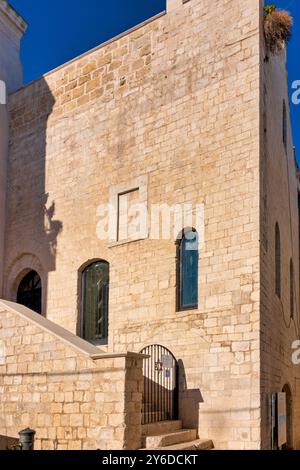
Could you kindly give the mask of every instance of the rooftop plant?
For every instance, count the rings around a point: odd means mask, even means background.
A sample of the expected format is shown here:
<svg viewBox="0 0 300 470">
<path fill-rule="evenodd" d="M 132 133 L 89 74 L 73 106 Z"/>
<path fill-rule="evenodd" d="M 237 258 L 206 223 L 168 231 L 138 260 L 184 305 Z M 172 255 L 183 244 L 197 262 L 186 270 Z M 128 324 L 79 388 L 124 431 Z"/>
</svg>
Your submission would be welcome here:
<svg viewBox="0 0 300 470">
<path fill-rule="evenodd" d="M 264 7 L 264 31 L 265 35 L 266 43 L 270 50 L 274 54 L 278 54 L 284 47 L 286 42 L 291 38 L 293 19 L 291 15 L 287 11 L 283 10 L 277 10 L 276 5 L 268 5 Z"/>
</svg>

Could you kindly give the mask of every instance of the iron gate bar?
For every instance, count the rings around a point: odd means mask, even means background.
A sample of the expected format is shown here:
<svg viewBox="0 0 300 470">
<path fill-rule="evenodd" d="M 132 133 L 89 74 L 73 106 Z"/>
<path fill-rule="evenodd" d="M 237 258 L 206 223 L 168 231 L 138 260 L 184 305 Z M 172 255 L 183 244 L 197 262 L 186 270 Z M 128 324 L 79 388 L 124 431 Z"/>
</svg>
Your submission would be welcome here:
<svg viewBox="0 0 300 470">
<path fill-rule="evenodd" d="M 141 353 L 149 356 L 144 359 L 143 368 L 144 380 L 143 409 L 142 424 L 149 424 L 162 421 L 177 419 L 178 415 L 178 364 L 173 354 L 166 348 L 160 345 L 152 345 L 144 348 Z"/>
</svg>

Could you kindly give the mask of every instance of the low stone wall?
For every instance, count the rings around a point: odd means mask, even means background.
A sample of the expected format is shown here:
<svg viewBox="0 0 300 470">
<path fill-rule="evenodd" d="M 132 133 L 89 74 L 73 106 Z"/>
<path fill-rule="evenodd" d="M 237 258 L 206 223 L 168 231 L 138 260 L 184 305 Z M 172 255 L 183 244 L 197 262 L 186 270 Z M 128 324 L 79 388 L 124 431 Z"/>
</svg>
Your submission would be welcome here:
<svg viewBox="0 0 300 470">
<path fill-rule="evenodd" d="M 115 355 L 105 355 L 100 350 L 24 307 L 7 302 L 0 302 L 0 435 L 18 437 L 18 432 L 29 426 L 36 431 L 36 449 L 80 449 L 99 449 L 106 450 L 139 448 L 141 444 L 141 414 L 143 381 L 142 368 L 143 356 L 131 353 Z"/>
<path fill-rule="evenodd" d="M 14 450 L 18 447 L 19 443 L 19 439 L 15 438 L 7 437 L 9 436 L 4 436 L 0 435 L 0 451 L 7 450 Z"/>
</svg>

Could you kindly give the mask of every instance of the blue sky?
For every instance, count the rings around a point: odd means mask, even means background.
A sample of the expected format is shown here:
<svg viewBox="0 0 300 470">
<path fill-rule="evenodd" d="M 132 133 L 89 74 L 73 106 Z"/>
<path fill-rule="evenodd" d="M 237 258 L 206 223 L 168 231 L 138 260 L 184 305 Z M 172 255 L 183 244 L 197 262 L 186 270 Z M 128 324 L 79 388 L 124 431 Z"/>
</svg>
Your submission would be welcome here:
<svg viewBox="0 0 300 470">
<path fill-rule="evenodd" d="M 25 73 L 25 83 L 113 37 L 165 9 L 166 0 L 9 0 L 10 4 L 20 13 L 30 25 L 22 42 L 22 55 Z"/>
<path fill-rule="evenodd" d="M 299 50 L 300 46 L 300 0 L 274 0 L 267 3 L 276 3 L 277 6 L 290 12 L 294 18 L 293 36 L 288 46 L 288 75 L 290 95 L 295 91 L 292 88 L 292 83 L 297 80 L 300 80 Z M 290 99 L 290 104 L 293 129 L 293 139 L 296 149 L 296 153 L 299 166 L 300 164 L 300 104 L 294 105 Z"/>
<path fill-rule="evenodd" d="M 166 0 L 27 0 L 10 0 L 11 5 L 29 22 L 29 27 L 22 44 L 22 57 L 26 83 L 61 64 L 73 58 L 165 9 Z M 300 0 L 270 0 L 265 3 L 275 3 L 278 7 L 287 9 L 293 14 L 295 25 L 292 39 L 288 47 L 288 61 L 289 87 L 292 94 L 291 84 L 296 80 L 300 80 L 299 52 L 300 40 Z M 300 163 L 300 105 L 291 104 L 294 143 L 297 149 L 298 160 Z"/>
</svg>

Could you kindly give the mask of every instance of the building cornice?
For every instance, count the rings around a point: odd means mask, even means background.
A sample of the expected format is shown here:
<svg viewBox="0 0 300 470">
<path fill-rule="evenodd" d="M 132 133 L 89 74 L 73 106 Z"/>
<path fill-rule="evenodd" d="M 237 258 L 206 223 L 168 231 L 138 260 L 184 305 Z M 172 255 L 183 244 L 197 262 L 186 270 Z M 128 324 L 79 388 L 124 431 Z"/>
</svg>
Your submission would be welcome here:
<svg viewBox="0 0 300 470">
<path fill-rule="evenodd" d="M 0 16 L 1 14 L 4 16 L 9 19 L 13 26 L 23 35 L 25 32 L 27 28 L 27 24 L 26 22 L 15 10 L 6 0 L 0 0 Z"/>
</svg>

